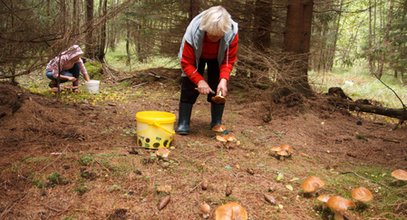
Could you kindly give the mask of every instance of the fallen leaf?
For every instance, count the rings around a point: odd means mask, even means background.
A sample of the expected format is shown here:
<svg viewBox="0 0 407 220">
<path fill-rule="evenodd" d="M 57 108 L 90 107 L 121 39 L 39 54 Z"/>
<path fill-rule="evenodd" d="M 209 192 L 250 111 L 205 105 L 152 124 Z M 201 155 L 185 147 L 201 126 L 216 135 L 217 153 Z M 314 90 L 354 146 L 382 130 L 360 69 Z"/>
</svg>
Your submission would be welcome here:
<svg viewBox="0 0 407 220">
<path fill-rule="evenodd" d="M 276 205 L 276 201 L 274 197 L 275 196 L 267 195 L 269 194 L 264 194 L 264 197 L 266 201 L 273 205 Z"/>
<path fill-rule="evenodd" d="M 230 196 L 232 193 L 232 187 L 229 185 L 226 186 L 225 194 L 226 196 Z"/>
<path fill-rule="evenodd" d="M 283 180 L 284 176 L 284 174 L 279 172 L 276 178 L 276 181 L 280 181 Z"/>
<path fill-rule="evenodd" d="M 293 191 L 294 190 L 292 185 L 288 184 L 285 186 L 285 187 L 291 191 Z"/>
<path fill-rule="evenodd" d="M 171 199 L 171 197 L 172 196 L 168 195 L 164 197 L 163 197 L 160 201 L 158 205 L 158 210 L 161 210 L 167 206 Z"/>
</svg>

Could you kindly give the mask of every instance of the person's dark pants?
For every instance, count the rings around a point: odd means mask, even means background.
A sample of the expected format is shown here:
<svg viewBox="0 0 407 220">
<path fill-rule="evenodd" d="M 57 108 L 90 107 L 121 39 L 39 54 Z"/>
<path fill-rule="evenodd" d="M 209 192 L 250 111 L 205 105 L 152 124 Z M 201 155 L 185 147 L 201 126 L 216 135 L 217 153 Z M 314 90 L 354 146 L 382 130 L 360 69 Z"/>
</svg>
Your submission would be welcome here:
<svg viewBox="0 0 407 220">
<path fill-rule="evenodd" d="M 177 128 L 177 133 L 185 135 L 189 133 L 189 126 L 192 109 L 193 103 L 194 105 L 200 93 L 196 89 L 197 86 L 187 77 L 182 77 L 181 93 L 179 109 L 179 118 Z M 203 76 L 206 64 L 207 66 L 207 82 L 211 89 L 216 92 L 219 83 L 219 79 L 220 71 L 218 62 L 216 59 L 210 60 L 201 59 L 199 63 L 197 72 Z M 218 104 L 214 103 L 211 99 L 216 94 L 209 93 L 207 96 L 207 101 L 211 103 L 211 127 L 218 124 L 221 124 L 222 116 L 223 114 L 224 104 Z"/>
<path fill-rule="evenodd" d="M 59 73 L 64 76 L 75 77 L 77 80 L 72 83 L 74 87 L 75 86 L 78 86 L 79 84 L 80 68 L 79 63 L 75 63 L 73 67 L 72 68 L 68 70 L 64 70 Z M 57 87 L 57 77 L 56 79 L 53 75 L 53 72 L 51 71 L 46 70 L 46 75 L 51 81 L 49 84 L 50 87 Z M 69 80 L 61 79 L 60 78 L 60 83 L 64 83 L 68 81 Z"/>
<path fill-rule="evenodd" d="M 208 76 L 207 82 L 211 89 L 216 92 L 217 87 L 219 83 L 219 78 L 220 72 L 219 65 L 217 60 L 207 60 L 201 59 L 198 68 L 198 73 L 203 76 L 205 68 L 206 63 L 207 64 L 207 68 Z M 199 96 L 199 92 L 196 90 L 197 86 L 186 76 L 182 78 L 181 95 L 180 102 L 185 103 L 194 104 Z M 216 94 L 209 93 L 207 96 L 207 101 L 213 103 L 211 99 Z"/>
</svg>

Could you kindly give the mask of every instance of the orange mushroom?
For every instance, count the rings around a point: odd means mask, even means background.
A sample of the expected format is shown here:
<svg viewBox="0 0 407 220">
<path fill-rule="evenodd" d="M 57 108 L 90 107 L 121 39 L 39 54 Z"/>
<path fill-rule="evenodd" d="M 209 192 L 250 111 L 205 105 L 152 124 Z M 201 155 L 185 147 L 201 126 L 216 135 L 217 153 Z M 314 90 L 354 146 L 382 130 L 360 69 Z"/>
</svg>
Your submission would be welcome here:
<svg viewBox="0 0 407 220">
<path fill-rule="evenodd" d="M 365 203 L 371 201 L 373 199 L 373 195 L 372 194 L 367 188 L 363 187 L 359 187 L 352 190 L 352 198 L 358 201 Z"/>
<path fill-rule="evenodd" d="M 318 200 L 324 203 L 325 203 L 329 200 L 331 196 L 326 194 L 323 194 L 319 196 L 318 195 L 317 200 Z"/>
<path fill-rule="evenodd" d="M 325 185 L 324 181 L 322 181 L 319 177 L 313 176 L 308 176 L 301 185 L 301 188 L 304 193 L 315 193 L 319 189 Z"/>
<path fill-rule="evenodd" d="M 272 155 L 278 158 L 278 159 L 282 159 L 282 160 L 286 157 L 290 157 L 293 152 L 293 151 L 292 147 L 286 144 L 279 146 L 275 146 L 271 147 Z"/>
<path fill-rule="evenodd" d="M 206 202 L 205 202 L 201 204 L 200 207 L 200 212 L 203 218 L 209 218 L 211 208 L 210 207 Z"/>
<path fill-rule="evenodd" d="M 239 204 L 235 202 L 230 202 L 228 203 L 218 207 L 215 211 L 215 220 L 247 220 L 248 218 L 248 214 L 245 208 L 243 207 Z"/>
<path fill-rule="evenodd" d="M 331 197 L 330 197 L 326 204 L 334 213 L 334 219 L 337 220 L 344 220 L 344 212 L 348 210 L 348 208 L 355 207 L 355 204 L 350 200 L 344 198 L 340 196 L 333 196 Z"/>
<path fill-rule="evenodd" d="M 170 152 L 171 151 L 166 148 L 161 148 L 157 150 L 156 153 L 157 156 L 163 159 L 167 159 L 170 153 Z"/>
<path fill-rule="evenodd" d="M 391 174 L 391 176 L 392 176 L 398 180 L 405 181 L 407 181 L 407 171 L 406 171 L 402 169 L 396 169 L 398 170 L 394 170 Z"/>
<path fill-rule="evenodd" d="M 225 131 L 226 129 L 224 125 L 216 125 L 212 127 L 212 131 L 221 133 Z"/>
</svg>

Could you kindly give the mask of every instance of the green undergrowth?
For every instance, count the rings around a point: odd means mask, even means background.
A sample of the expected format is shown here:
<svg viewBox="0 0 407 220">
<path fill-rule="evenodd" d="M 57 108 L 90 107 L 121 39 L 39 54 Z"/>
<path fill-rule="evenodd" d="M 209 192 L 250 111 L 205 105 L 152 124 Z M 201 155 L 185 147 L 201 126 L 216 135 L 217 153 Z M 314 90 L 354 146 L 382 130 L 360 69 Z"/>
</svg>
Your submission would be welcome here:
<svg viewBox="0 0 407 220">
<path fill-rule="evenodd" d="M 365 187 L 371 191 L 373 195 L 373 200 L 367 203 L 367 207 L 364 209 L 355 209 L 354 212 L 366 219 L 369 217 L 376 217 L 385 214 L 388 219 L 401 219 L 396 209 L 398 205 L 399 205 L 406 201 L 407 197 L 407 191 L 406 186 L 395 184 L 397 181 L 390 175 L 391 170 L 375 166 L 360 166 L 356 167 L 348 167 L 348 171 L 338 173 L 337 171 L 331 171 L 330 175 L 325 176 L 326 185 L 325 186 L 321 193 L 322 194 L 338 195 L 351 200 L 351 190 L 358 187 Z M 314 201 L 316 206 L 319 201 Z"/>
<path fill-rule="evenodd" d="M 384 106 L 394 108 L 400 108 L 402 107 L 401 103 L 395 94 L 381 82 L 367 72 L 368 68 L 365 64 L 348 69 L 337 69 L 332 72 L 323 72 L 325 73 L 309 71 L 309 76 L 310 82 L 315 90 L 319 92 L 326 93 L 330 87 L 341 87 L 348 96 L 355 100 L 358 99 L 367 99 L 376 100 Z M 384 83 L 396 92 L 403 102 L 405 104 L 407 104 L 407 86 L 403 85 L 400 80 L 395 78 L 393 74 L 387 73 L 381 79 Z"/>
</svg>

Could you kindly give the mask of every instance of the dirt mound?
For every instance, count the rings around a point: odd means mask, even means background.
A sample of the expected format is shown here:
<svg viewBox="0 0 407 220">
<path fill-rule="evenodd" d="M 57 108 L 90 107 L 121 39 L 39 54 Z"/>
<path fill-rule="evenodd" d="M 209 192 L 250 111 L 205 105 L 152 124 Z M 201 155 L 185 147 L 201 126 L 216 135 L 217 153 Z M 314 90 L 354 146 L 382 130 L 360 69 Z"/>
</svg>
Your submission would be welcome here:
<svg viewBox="0 0 407 220">
<path fill-rule="evenodd" d="M 10 115 L 17 111 L 20 108 L 23 101 L 24 100 L 23 93 L 17 89 L 16 88 L 16 87 L 9 84 L 4 83 L 0 83 L 0 119 L 8 115 Z"/>
</svg>

